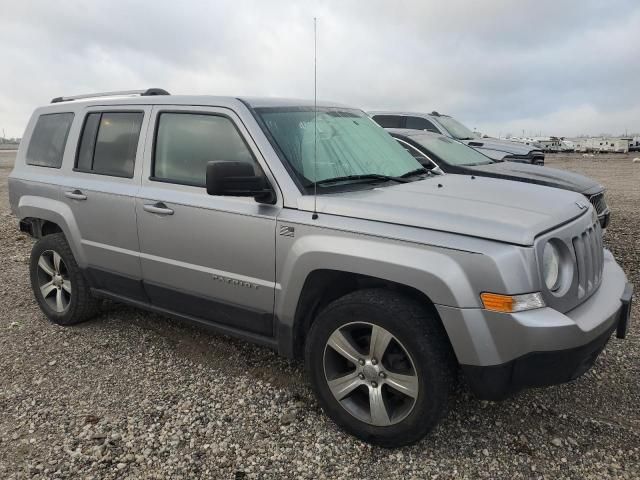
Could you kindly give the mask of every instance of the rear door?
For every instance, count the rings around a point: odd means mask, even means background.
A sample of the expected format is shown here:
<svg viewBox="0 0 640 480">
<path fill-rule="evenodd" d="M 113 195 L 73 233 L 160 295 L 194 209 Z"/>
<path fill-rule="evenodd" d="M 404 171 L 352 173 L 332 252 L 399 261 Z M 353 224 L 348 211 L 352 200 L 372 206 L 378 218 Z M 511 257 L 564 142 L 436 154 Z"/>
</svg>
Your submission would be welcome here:
<svg viewBox="0 0 640 480">
<path fill-rule="evenodd" d="M 88 107 L 84 113 L 73 168 L 62 180 L 61 198 L 70 208 L 77 222 L 88 265 L 88 273 L 95 287 L 138 300 L 145 300 L 142 287 L 135 205 L 135 198 L 140 186 L 145 133 L 151 110 L 150 106 Z"/>
</svg>

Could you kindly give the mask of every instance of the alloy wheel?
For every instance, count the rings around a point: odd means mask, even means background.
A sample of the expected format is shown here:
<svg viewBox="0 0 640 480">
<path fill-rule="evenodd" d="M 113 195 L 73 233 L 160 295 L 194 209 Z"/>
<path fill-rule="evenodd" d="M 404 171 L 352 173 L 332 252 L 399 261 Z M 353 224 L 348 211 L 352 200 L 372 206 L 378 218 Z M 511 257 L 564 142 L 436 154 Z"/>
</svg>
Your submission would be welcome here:
<svg viewBox="0 0 640 480">
<path fill-rule="evenodd" d="M 49 307 L 58 313 L 63 313 L 69 306 L 72 293 L 72 287 L 67 268 L 61 256 L 56 252 L 52 250 L 46 250 L 39 256 L 37 273 L 38 277 L 38 285 L 43 298 Z"/>
<path fill-rule="evenodd" d="M 352 415 L 362 421 L 375 426 L 389 426 L 402 421 L 414 408 L 419 392 L 419 381 L 413 360 L 402 343 L 386 329 L 377 325 L 365 322 L 355 322 L 344 325 L 333 332 L 326 343 L 323 361 L 325 377 L 330 390 L 336 400 Z"/>
</svg>

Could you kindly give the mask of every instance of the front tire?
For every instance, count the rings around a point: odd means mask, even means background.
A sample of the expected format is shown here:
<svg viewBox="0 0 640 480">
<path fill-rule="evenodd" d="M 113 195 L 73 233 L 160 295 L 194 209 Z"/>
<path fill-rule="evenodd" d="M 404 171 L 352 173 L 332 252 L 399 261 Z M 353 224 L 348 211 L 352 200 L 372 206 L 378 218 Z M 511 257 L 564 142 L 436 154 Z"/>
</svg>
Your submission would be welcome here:
<svg viewBox="0 0 640 480">
<path fill-rule="evenodd" d="M 77 264 L 63 233 L 57 233 L 43 237 L 36 242 L 32 249 L 30 260 L 30 275 L 32 289 L 37 302 L 45 315 L 54 323 L 61 325 L 73 325 L 87 320 L 96 314 L 98 302 L 91 294 L 89 285 Z"/>
<path fill-rule="evenodd" d="M 305 366 L 313 388 L 322 408 L 339 426 L 362 440 L 386 447 L 396 447 L 417 442 L 433 429 L 446 412 L 448 399 L 455 377 L 453 356 L 445 333 L 433 310 L 412 299 L 385 289 L 370 289 L 353 292 L 333 302 L 324 309 L 315 321 L 308 335 L 305 350 Z"/>
</svg>

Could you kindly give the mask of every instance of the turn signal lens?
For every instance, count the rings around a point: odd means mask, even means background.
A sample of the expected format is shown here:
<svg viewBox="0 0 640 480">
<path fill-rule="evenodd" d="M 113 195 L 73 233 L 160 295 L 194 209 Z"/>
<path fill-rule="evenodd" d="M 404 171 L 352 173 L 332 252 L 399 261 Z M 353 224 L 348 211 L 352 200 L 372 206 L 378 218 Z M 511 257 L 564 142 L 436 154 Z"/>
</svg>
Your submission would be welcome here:
<svg viewBox="0 0 640 480">
<path fill-rule="evenodd" d="M 528 310 L 545 307 L 545 303 L 540 292 L 517 295 L 504 295 L 484 292 L 480 295 L 484 308 L 487 310 L 506 313 L 510 313 Z"/>
</svg>

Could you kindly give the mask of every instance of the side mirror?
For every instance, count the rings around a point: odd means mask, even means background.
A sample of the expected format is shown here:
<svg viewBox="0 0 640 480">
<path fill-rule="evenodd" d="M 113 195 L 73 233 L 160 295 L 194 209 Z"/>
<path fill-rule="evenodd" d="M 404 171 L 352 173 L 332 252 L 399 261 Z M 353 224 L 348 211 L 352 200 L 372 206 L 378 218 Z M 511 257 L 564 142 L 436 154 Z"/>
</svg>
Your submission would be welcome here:
<svg viewBox="0 0 640 480">
<path fill-rule="evenodd" d="M 275 194 L 268 184 L 263 176 L 256 176 L 252 165 L 245 162 L 223 161 L 212 161 L 207 163 L 206 178 L 206 187 L 208 195 L 254 197 L 255 200 L 262 203 L 275 203 L 276 198 Z"/>
</svg>

